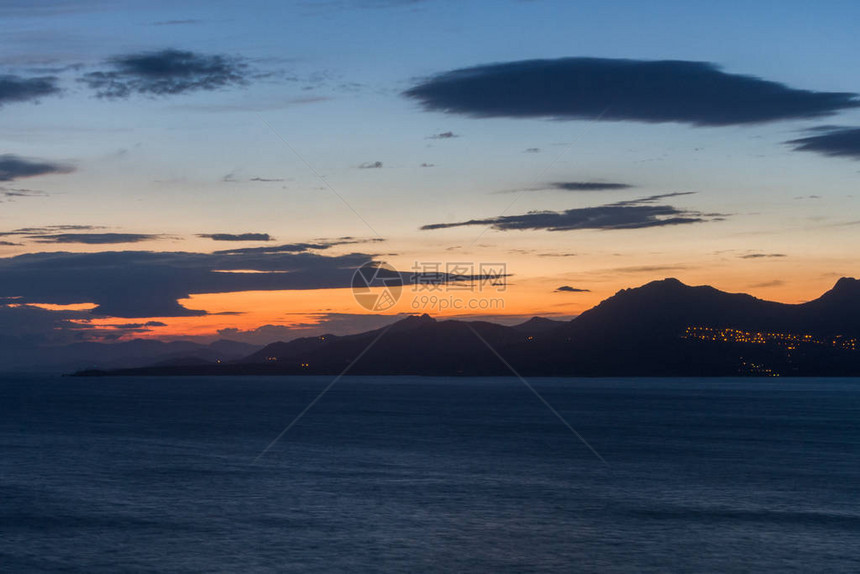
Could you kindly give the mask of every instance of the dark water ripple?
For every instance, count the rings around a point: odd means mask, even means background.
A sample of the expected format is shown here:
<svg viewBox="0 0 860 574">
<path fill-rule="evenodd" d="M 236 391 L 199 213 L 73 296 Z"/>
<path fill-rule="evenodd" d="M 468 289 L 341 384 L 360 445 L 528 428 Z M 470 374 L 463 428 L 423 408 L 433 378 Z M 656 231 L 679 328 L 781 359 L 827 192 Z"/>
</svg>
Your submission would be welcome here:
<svg viewBox="0 0 860 574">
<path fill-rule="evenodd" d="M 609 462 L 604 466 L 518 382 L 512 379 L 345 378 L 278 444 L 255 465 L 253 459 L 329 380 L 325 378 L 68 379 L 30 376 L 0 378 L 0 572 L 734 572 L 860 572 L 860 380 L 534 380 L 534 385 Z"/>
</svg>

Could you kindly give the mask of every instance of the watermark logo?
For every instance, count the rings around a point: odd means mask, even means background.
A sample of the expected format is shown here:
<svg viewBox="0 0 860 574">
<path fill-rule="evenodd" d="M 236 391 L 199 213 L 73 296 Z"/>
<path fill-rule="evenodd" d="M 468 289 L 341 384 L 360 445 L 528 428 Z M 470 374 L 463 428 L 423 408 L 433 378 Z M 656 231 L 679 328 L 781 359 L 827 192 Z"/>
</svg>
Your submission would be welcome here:
<svg viewBox="0 0 860 574">
<path fill-rule="evenodd" d="M 358 268 L 353 275 L 351 289 L 357 303 L 366 310 L 374 312 L 381 312 L 392 308 L 401 297 L 403 285 L 403 279 L 400 273 L 391 266 L 384 262 L 369 262 Z"/>
<path fill-rule="evenodd" d="M 357 269 L 352 278 L 352 292 L 357 303 L 366 310 L 374 312 L 383 312 L 395 306 L 401 298 L 404 285 L 409 284 L 413 293 L 410 308 L 413 312 L 435 312 L 458 311 L 466 312 L 499 311 L 506 307 L 503 297 L 491 295 L 504 293 L 507 288 L 507 268 L 504 262 L 467 262 L 415 261 L 410 273 L 402 274 L 385 262 L 370 262 Z"/>
<path fill-rule="evenodd" d="M 507 286 L 507 267 L 505 263 L 497 262 L 476 262 L 462 261 L 452 262 L 430 261 L 415 261 L 412 267 L 412 282 L 414 292 L 459 292 L 484 293 L 489 291 L 504 292 Z"/>
<path fill-rule="evenodd" d="M 505 292 L 507 287 L 507 265 L 501 262 L 450 261 L 415 261 L 412 267 L 412 290 L 414 294 L 410 306 L 412 312 L 443 313 L 448 311 L 465 312 L 499 311 L 505 308 L 504 298 L 492 294 Z"/>
<path fill-rule="evenodd" d="M 505 298 L 484 296 L 476 297 L 465 297 L 457 295 L 437 295 L 425 294 L 414 296 L 410 305 L 411 311 L 425 313 L 443 313 L 447 311 L 472 312 L 495 311 L 505 310 Z"/>
</svg>

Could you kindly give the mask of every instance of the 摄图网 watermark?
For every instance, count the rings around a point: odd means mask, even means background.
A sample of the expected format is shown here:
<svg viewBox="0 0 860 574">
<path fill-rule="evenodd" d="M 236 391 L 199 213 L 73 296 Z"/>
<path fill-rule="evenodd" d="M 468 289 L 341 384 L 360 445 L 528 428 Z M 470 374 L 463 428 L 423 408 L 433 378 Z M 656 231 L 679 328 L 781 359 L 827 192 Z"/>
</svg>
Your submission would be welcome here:
<svg viewBox="0 0 860 574">
<path fill-rule="evenodd" d="M 401 273 L 388 263 L 374 261 L 366 264 L 355 270 L 352 281 L 352 292 L 357 303 L 364 309 L 374 312 L 383 312 L 393 309 L 400 301 L 405 290 L 411 293 L 410 310 L 425 312 L 502 310 L 505 306 L 504 298 L 493 294 L 504 293 L 507 288 L 507 264 L 499 262 L 471 262 L 415 261 L 408 273 Z"/>
</svg>

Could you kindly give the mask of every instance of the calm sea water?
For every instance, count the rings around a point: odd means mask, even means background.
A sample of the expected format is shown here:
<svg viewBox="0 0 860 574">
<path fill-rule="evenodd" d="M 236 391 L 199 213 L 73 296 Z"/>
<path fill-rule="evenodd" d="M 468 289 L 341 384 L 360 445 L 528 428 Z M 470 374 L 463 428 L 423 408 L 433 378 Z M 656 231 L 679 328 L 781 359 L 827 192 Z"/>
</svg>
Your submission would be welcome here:
<svg viewBox="0 0 860 574">
<path fill-rule="evenodd" d="M 534 385 L 610 464 L 605 466 L 516 379 L 344 378 L 256 465 L 252 460 L 331 379 L 325 378 L 160 378 L 76 379 L 49 377 L 0 378 L 0 572 L 467 572 L 860 572 L 860 380 L 533 380 Z"/>
</svg>

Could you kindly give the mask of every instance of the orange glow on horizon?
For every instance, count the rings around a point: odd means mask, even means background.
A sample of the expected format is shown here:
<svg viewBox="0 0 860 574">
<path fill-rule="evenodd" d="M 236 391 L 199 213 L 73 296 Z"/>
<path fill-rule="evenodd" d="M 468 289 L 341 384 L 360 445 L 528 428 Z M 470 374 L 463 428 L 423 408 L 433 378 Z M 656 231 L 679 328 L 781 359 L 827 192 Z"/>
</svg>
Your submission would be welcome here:
<svg viewBox="0 0 860 574">
<path fill-rule="evenodd" d="M 210 294 L 195 294 L 178 302 L 188 309 L 206 311 L 207 315 L 183 317 L 151 317 L 139 319 L 97 318 L 88 321 L 89 326 L 109 328 L 121 321 L 133 322 L 158 321 L 166 325 L 149 327 L 149 331 L 130 334 L 124 338 L 175 339 L 185 337 L 217 337 L 220 329 L 251 331 L 266 325 L 296 328 L 295 336 L 325 323 L 328 315 L 371 315 L 428 314 L 436 318 L 455 318 L 461 316 L 575 316 L 595 306 L 621 289 L 635 287 L 662 278 L 653 272 L 619 274 L 612 271 L 591 270 L 552 277 L 512 279 L 502 292 L 489 288 L 480 291 L 458 290 L 420 290 L 412 285 L 404 285 L 396 305 L 376 313 L 358 305 L 350 288 L 282 291 L 256 291 Z M 789 303 L 800 303 L 816 298 L 833 286 L 837 277 L 811 278 L 807 275 L 754 285 L 756 280 L 761 281 L 761 273 L 738 268 L 714 287 L 727 292 L 747 292 L 764 299 Z M 696 271 L 667 272 L 660 275 L 674 276 L 690 286 L 709 284 L 707 269 Z M 40 305 L 44 309 L 54 310 L 86 310 L 94 308 L 94 304 L 66 305 Z M 590 287 L 590 292 L 555 292 L 556 288 L 565 284 Z"/>
</svg>

